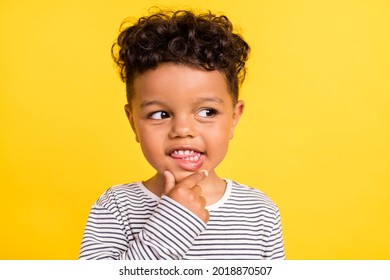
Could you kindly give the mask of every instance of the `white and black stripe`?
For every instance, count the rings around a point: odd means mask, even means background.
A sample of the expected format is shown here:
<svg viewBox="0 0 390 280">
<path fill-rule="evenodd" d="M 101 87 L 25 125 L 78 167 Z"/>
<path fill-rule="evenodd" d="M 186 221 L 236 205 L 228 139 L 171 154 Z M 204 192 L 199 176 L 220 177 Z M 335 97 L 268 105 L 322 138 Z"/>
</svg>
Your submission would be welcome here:
<svg viewBox="0 0 390 280">
<path fill-rule="evenodd" d="M 210 213 L 210 219 L 207 225 L 196 216 L 180 204 L 166 196 L 160 198 L 152 193 L 141 183 L 134 183 L 115 186 L 106 191 L 92 207 L 84 233 L 79 259 L 132 259 L 136 260 L 177 259 L 285 259 L 283 239 L 279 211 L 275 204 L 263 193 L 250 187 L 226 180 L 227 186 L 224 196 L 216 203 L 207 207 Z"/>
</svg>

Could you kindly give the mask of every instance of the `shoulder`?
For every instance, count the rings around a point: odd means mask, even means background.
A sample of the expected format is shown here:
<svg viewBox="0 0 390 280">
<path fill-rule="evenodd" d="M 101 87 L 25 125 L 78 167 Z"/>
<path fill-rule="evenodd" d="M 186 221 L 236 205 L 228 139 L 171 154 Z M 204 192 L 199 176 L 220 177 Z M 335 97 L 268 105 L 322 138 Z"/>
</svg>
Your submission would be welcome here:
<svg viewBox="0 0 390 280">
<path fill-rule="evenodd" d="M 250 186 L 233 181 L 231 181 L 231 192 L 229 200 L 232 204 L 236 204 L 242 207 L 255 208 L 255 207 L 260 210 L 265 210 L 271 212 L 277 213 L 279 211 L 277 205 L 264 193 L 260 190 Z"/>
<path fill-rule="evenodd" d="M 133 182 L 131 183 L 115 185 L 106 190 L 99 198 L 95 204 L 102 207 L 109 208 L 114 205 L 117 206 L 127 204 L 138 204 L 144 202 L 153 202 L 153 199 L 146 194 L 142 188 L 140 183 Z"/>
</svg>

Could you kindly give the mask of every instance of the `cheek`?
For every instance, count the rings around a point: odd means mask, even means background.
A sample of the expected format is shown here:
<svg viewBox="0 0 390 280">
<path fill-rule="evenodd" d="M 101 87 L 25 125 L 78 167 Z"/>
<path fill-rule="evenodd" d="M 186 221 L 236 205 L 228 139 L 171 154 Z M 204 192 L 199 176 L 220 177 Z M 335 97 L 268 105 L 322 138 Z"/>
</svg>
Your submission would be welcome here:
<svg viewBox="0 0 390 280">
<path fill-rule="evenodd" d="M 155 152 L 156 148 L 157 148 L 155 144 L 154 146 L 153 143 L 151 143 L 150 139 L 146 140 L 145 140 L 141 138 L 140 144 L 141 148 L 142 151 L 147 160 L 149 161 L 149 160 Z"/>
<path fill-rule="evenodd" d="M 208 144 L 208 145 L 213 148 L 209 151 L 211 152 L 215 151 L 219 154 L 224 153 L 226 153 L 230 139 L 230 128 L 227 127 L 229 126 L 224 126 L 217 128 L 209 129 L 207 134 Z"/>
<path fill-rule="evenodd" d="M 228 119 L 226 119 L 218 125 L 218 126 L 211 130 L 215 135 L 214 137 L 216 137 L 220 139 L 220 141 L 228 141 L 230 138 L 231 133 L 232 135 L 232 129 L 233 127 L 232 120 Z"/>
<path fill-rule="evenodd" d="M 140 141 L 139 141 L 142 147 L 143 146 L 153 148 L 153 146 L 161 144 L 161 142 L 165 139 L 166 135 L 166 134 L 165 130 L 160 127 L 156 126 L 157 127 L 145 125 L 141 123 L 141 124 L 138 125 L 137 129 L 137 133 Z"/>
<path fill-rule="evenodd" d="M 167 128 L 158 126 L 144 126 L 138 131 L 139 139 L 140 139 L 139 143 L 143 154 L 145 158 L 148 162 L 154 169 L 158 171 L 162 171 L 166 170 L 164 158 L 166 156 L 165 152 L 167 147 Z"/>
<path fill-rule="evenodd" d="M 159 141 L 152 140 L 156 138 L 152 138 L 148 139 L 148 141 L 144 140 L 140 141 L 140 146 L 144 157 L 150 165 L 151 166 L 156 170 L 160 171 L 164 169 L 164 167 L 161 162 L 164 156 L 164 150 L 161 143 L 159 143 Z"/>
</svg>

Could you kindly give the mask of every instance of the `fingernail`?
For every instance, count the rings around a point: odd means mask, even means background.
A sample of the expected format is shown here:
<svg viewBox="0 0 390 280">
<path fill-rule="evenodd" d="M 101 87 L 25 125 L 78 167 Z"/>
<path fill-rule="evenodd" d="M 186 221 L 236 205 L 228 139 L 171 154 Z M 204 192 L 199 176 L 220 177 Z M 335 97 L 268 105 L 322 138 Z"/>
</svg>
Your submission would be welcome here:
<svg viewBox="0 0 390 280">
<path fill-rule="evenodd" d="M 209 173 L 207 170 L 199 170 L 204 173 L 206 177 L 210 174 Z"/>
</svg>

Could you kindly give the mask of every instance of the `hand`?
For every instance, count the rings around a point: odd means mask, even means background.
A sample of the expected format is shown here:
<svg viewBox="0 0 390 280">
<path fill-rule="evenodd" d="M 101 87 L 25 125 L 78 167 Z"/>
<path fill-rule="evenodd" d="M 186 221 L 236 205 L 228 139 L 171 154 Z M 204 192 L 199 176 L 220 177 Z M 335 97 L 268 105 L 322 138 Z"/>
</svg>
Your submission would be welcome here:
<svg viewBox="0 0 390 280">
<path fill-rule="evenodd" d="M 175 179 L 172 173 L 168 171 L 164 171 L 165 183 L 165 189 L 164 193 L 172 199 L 179 203 L 188 209 L 206 223 L 209 221 L 209 212 L 205 209 L 206 205 L 206 199 L 202 196 L 202 188 L 197 184 L 203 180 L 208 174 L 208 172 L 204 170 L 190 175 L 185 178 L 179 183 L 176 184 Z"/>
</svg>

